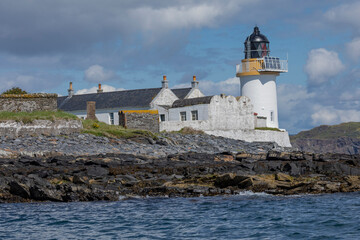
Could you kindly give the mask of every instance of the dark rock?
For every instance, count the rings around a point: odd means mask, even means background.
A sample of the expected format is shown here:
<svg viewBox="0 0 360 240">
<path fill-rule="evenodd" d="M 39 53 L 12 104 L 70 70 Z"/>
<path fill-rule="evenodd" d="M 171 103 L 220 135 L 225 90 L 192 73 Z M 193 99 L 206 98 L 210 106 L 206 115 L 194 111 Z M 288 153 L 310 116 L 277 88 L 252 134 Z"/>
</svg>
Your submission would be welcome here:
<svg viewBox="0 0 360 240">
<path fill-rule="evenodd" d="M 234 174 L 224 174 L 226 175 L 219 176 L 216 178 L 214 184 L 216 187 L 225 188 L 229 186 L 236 186 L 238 185 L 245 180 L 249 178 L 250 177 L 244 176 L 238 176 Z"/>
<path fill-rule="evenodd" d="M 85 184 L 85 182 L 82 177 L 78 176 L 79 175 L 74 175 L 73 178 L 72 182 L 75 184 Z"/>
<path fill-rule="evenodd" d="M 109 174 L 109 170 L 102 167 L 94 166 L 92 166 L 87 169 L 87 175 L 91 177 L 99 177 L 104 176 Z"/>
<path fill-rule="evenodd" d="M 62 199 L 61 195 L 57 192 L 48 188 L 41 187 L 41 186 L 36 185 L 32 187 L 30 187 L 30 195 L 32 199 L 42 201 L 62 201 Z"/>
<path fill-rule="evenodd" d="M 11 181 L 9 184 L 10 189 L 10 193 L 14 195 L 16 195 L 26 199 L 30 198 L 30 195 L 29 186 L 27 186 L 24 184 L 20 183 L 16 181 Z"/>
</svg>

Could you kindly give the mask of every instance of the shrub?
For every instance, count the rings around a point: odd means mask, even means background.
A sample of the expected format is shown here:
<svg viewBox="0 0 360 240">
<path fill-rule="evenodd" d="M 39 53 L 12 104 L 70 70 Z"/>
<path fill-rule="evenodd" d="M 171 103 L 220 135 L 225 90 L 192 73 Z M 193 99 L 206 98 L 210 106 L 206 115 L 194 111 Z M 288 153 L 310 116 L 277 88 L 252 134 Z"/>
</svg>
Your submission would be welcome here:
<svg viewBox="0 0 360 240">
<path fill-rule="evenodd" d="M 5 91 L 6 92 L 1 93 L 4 94 L 27 94 L 27 92 L 23 90 L 18 87 L 14 87 L 10 89 Z"/>
</svg>

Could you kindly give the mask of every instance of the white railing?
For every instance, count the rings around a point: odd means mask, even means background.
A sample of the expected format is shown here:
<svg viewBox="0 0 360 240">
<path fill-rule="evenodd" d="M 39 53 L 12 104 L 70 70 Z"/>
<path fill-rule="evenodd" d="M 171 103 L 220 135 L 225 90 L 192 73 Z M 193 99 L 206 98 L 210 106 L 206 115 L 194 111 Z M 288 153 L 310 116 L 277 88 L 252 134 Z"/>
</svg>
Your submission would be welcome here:
<svg viewBox="0 0 360 240">
<path fill-rule="evenodd" d="M 257 71 L 262 72 L 260 71 L 266 72 L 288 72 L 288 61 L 286 60 L 280 60 L 279 58 L 267 57 L 265 58 L 260 58 L 246 62 L 241 63 L 236 65 L 236 73 L 241 73 L 253 71 Z"/>
</svg>

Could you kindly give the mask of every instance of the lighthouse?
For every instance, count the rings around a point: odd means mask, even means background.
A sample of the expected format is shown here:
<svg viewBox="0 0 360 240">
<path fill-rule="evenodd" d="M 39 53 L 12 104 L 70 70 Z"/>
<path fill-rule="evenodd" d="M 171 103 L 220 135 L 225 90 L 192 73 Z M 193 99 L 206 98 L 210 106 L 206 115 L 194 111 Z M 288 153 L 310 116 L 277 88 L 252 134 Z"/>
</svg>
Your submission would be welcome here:
<svg viewBox="0 0 360 240">
<path fill-rule="evenodd" d="M 241 63 L 236 66 L 236 76 L 240 78 L 241 90 L 241 95 L 249 97 L 254 107 L 254 113 L 256 113 L 258 117 L 266 118 L 266 127 L 273 128 L 279 128 L 278 119 L 277 99 L 276 82 L 276 77 L 281 73 L 288 71 L 288 64 L 287 60 L 280 60 L 280 58 L 270 56 L 270 43 L 266 36 L 260 33 L 260 29 L 256 26 L 252 34 L 246 38 L 244 45 L 245 45 L 244 49 L 245 56 Z"/>
</svg>

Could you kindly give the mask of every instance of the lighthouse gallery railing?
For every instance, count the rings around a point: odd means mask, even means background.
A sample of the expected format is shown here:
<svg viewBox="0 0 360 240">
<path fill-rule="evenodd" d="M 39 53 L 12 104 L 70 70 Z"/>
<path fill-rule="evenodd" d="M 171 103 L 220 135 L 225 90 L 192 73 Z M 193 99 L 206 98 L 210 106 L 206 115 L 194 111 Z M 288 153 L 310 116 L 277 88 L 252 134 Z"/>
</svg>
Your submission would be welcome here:
<svg viewBox="0 0 360 240">
<path fill-rule="evenodd" d="M 249 61 L 245 61 L 240 64 L 236 64 L 236 73 L 241 73 L 253 71 L 257 71 L 262 72 L 260 71 L 267 72 L 288 72 L 288 61 L 286 60 L 280 60 L 279 58 L 273 57 L 267 57 L 267 56 L 263 58 L 253 59 L 249 59 Z"/>
</svg>

